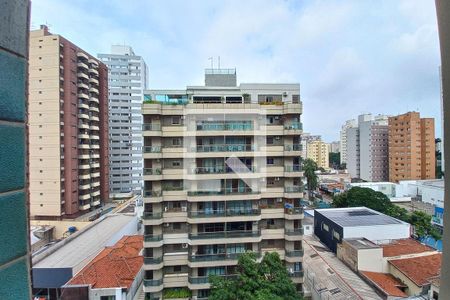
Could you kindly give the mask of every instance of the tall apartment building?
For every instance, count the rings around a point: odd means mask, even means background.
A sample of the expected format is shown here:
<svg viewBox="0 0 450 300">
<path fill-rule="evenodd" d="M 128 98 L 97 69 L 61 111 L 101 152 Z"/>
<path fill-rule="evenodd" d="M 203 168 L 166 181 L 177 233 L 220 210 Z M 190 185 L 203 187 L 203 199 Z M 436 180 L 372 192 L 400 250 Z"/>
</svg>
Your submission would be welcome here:
<svg viewBox="0 0 450 300">
<path fill-rule="evenodd" d="M 108 130 L 107 99 L 108 87 L 106 66 L 95 58 L 60 35 L 50 33 L 45 25 L 38 29 L 30 32 L 29 83 L 29 135 L 30 157 L 30 213 L 33 218 L 50 218 L 73 217 L 86 212 L 91 208 L 99 206 L 109 198 L 108 177 Z"/>
<path fill-rule="evenodd" d="M 347 131 L 349 128 L 353 128 L 357 127 L 357 121 L 354 119 L 350 119 L 352 120 L 347 120 L 341 128 L 340 135 L 340 156 L 341 164 L 346 163 L 347 163 Z"/>
<path fill-rule="evenodd" d="M 143 90 L 147 88 L 147 67 L 145 62 L 141 56 L 136 56 L 131 46 L 119 45 L 112 45 L 110 54 L 98 54 L 98 58 L 108 67 L 109 89 L 109 174 L 109 181 L 110 193 L 126 193 L 133 192 L 136 194 L 141 194 L 142 186 L 142 174 L 143 170 L 142 149 L 143 142 L 142 137 L 142 117 L 141 108 L 143 100 Z"/>
<path fill-rule="evenodd" d="M 360 178 L 367 181 L 388 181 L 388 117 L 383 115 L 372 116 L 371 114 L 359 115 L 357 127 L 350 127 L 346 130 L 347 168 L 350 175 L 354 178 Z"/>
<path fill-rule="evenodd" d="M 334 141 L 330 143 L 330 146 L 329 151 L 332 153 L 339 153 L 340 151 L 340 141 Z"/>
<path fill-rule="evenodd" d="M 208 275 L 233 276 L 239 254 L 248 251 L 255 252 L 258 256 L 274 250 L 279 253 L 299 290 L 303 281 L 302 258 L 302 227 L 303 211 L 299 201 L 303 196 L 300 144 L 302 106 L 300 100 L 300 89 L 298 84 L 236 84 L 236 73 L 234 69 L 207 69 L 204 86 L 189 86 L 184 90 L 151 90 L 146 92 L 146 100 L 143 105 L 144 127 L 144 209 L 143 222 L 145 229 L 144 247 L 145 265 L 144 291 L 154 299 L 160 299 L 165 290 L 173 288 L 188 288 L 197 299 L 208 297 L 209 287 Z"/>
<path fill-rule="evenodd" d="M 435 152 L 435 127 L 433 118 L 420 118 L 419 112 L 409 112 L 407 113 L 389 118 L 389 181 L 396 182 L 400 180 L 427 179 L 435 179 L 435 167 L 436 163 Z"/>
<path fill-rule="evenodd" d="M 321 141 L 321 136 L 319 135 L 312 135 L 309 133 L 307 133 L 303 132 L 301 136 L 301 154 L 302 158 L 306 158 L 307 156 L 308 145 L 310 142 L 317 141 Z"/>
<path fill-rule="evenodd" d="M 0 108 L 0 165 L 2 169 L 0 176 L 0 235 L 1 239 L 0 250 L 0 300 L 31 299 L 30 264 L 28 208 L 27 139 L 26 113 L 27 109 L 27 69 L 30 1 L 24 0 L 3 1 L 0 10 Z"/>
<path fill-rule="evenodd" d="M 329 151 L 330 145 L 324 142 L 319 140 L 320 141 L 313 141 L 307 144 L 307 158 L 311 159 L 316 162 L 317 166 L 324 169 L 329 169 Z"/>
</svg>

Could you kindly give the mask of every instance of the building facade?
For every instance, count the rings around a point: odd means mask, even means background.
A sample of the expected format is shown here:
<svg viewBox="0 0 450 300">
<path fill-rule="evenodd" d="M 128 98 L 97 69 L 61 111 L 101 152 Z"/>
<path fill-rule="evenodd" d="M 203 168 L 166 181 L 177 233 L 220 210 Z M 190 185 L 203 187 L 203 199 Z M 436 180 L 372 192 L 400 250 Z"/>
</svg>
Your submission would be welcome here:
<svg viewBox="0 0 450 300">
<path fill-rule="evenodd" d="M 308 143 L 315 141 L 320 141 L 322 140 L 320 135 L 312 135 L 309 133 L 307 133 L 303 132 L 301 136 L 301 154 L 302 158 L 306 158 L 307 156 Z"/>
<path fill-rule="evenodd" d="M 329 169 L 329 144 L 326 143 L 322 141 L 313 141 L 307 144 L 307 158 L 311 159 L 316 162 L 318 168 Z"/>
<path fill-rule="evenodd" d="M 340 151 L 340 141 L 334 141 L 330 143 L 330 145 L 329 152 L 334 153 L 339 153 Z"/>
<path fill-rule="evenodd" d="M 0 213 L 1 221 L 0 234 L 2 241 L 0 248 L 0 298 L 7 300 L 31 298 L 29 240 L 27 156 L 28 151 L 27 142 L 27 104 L 27 71 L 30 1 L 22 0 L 15 1 L 3 1 L 0 11 L 0 137 L 2 141 L 0 145 L 0 163 L 2 170 L 0 177 Z"/>
<path fill-rule="evenodd" d="M 147 67 L 145 62 L 141 56 L 136 55 L 130 46 L 120 45 L 112 45 L 110 54 L 98 54 L 98 58 L 108 67 L 109 90 L 109 185 L 111 194 L 133 192 L 136 194 L 141 194 L 143 165 L 142 154 L 142 117 L 141 108 L 143 100 L 143 91 L 147 86 Z"/>
<path fill-rule="evenodd" d="M 303 276 L 302 263 L 302 227 L 303 211 L 299 201 L 303 196 L 300 144 L 302 106 L 300 100 L 300 89 L 298 84 L 241 84 L 237 87 L 235 69 L 211 69 L 206 72 L 206 86 L 189 86 L 184 90 L 152 90 L 145 93 L 146 100 L 143 105 L 144 129 L 144 241 L 144 292 L 155 299 L 161 299 L 162 293 L 171 288 L 188 288 L 194 297 L 207 299 L 209 290 L 208 275 L 228 276 L 234 274 L 239 254 L 248 251 L 255 252 L 258 256 L 275 251 L 279 253 L 298 288 L 302 289 Z M 215 74 L 226 75 L 210 77 Z"/>
<path fill-rule="evenodd" d="M 386 181 L 388 178 L 388 117 L 383 115 L 372 116 L 371 114 L 366 114 L 358 116 L 358 123 L 356 127 L 349 127 L 346 131 L 347 163 L 348 171 L 352 178 L 360 178 L 367 181 Z"/>
<path fill-rule="evenodd" d="M 347 162 L 347 129 L 355 127 L 357 127 L 357 121 L 354 119 L 350 119 L 352 120 L 347 120 L 341 128 L 340 135 L 340 156 L 341 164 L 346 164 Z"/>
<path fill-rule="evenodd" d="M 396 182 L 402 180 L 425 179 L 435 179 L 435 167 L 436 163 L 435 152 L 435 131 L 433 118 L 420 118 L 419 112 L 408 112 L 408 113 L 389 118 L 389 181 Z"/>
<path fill-rule="evenodd" d="M 108 177 L 108 119 L 107 96 L 108 90 L 107 75 L 107 67 L 92 56 L 60 35 L 51 34 L 45 25 L 38 30 L 31 31 L 30 36 L 29 79 L 29 135 L 30 157 L 30 215 L 35 218 L 56 218 L 77 216 L 99 206 L 109 198 Z"/>
</svg>

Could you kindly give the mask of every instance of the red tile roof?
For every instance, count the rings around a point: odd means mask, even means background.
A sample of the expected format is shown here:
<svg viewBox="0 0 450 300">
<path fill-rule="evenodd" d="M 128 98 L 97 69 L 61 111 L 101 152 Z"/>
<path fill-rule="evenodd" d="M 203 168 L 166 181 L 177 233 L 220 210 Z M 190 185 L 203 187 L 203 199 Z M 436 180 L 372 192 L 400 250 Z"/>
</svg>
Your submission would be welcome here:
<svg viewBox="0 0 450 300">
<path fill-rule="evenodd" d="M 390 274 L 379 273 L 377 272 L 362 271 L 361 273 L 368 279 L 375 284 L 378 289 L 379 289 L 388 296 L 403 297 L 407 297 L 408 295 L 402 291 L 399 287 L 407 287 L 403 283 Z"/>
<path fill-rule="evenodd" d="M 130 287 L 143 264 L 143 257 L 138 254 L 143 247 L 143 236 L 137 235 L 132 236 L 125 236 L 118 241 L 113 247 L 107 247 L 102 251 L 86 266 L 74 277 L 69 281 L 68 285 L 75 285 L 88 284 L 95 288 L 111 288 L 115 287 L 130 288 Z"/>
<path fill-rule="evenodd" d="M 394 260 L 390 260 L 389 263 L 391 264 L 411 280 L 418 286 L 423 286 L 429 283 L 431 279 L 435 278 L 436 276 L 440 275 L 441 269 L 442 254 L 438 252 L 438 254 L 422 256 L 410 258 Z"/>
<path fill-rule="evenodd" d="M 383 257 L 390 257 L 410 254 L 414 254 L 426 252 L 430 251 L 434 251 L 436 250 L 428 246 L 424 245 L 417 241 L 409 238 L 410 239 L 404 239 L 394 240 L 392 243 L 381 245 L 383 249 Z"/>
</svg>

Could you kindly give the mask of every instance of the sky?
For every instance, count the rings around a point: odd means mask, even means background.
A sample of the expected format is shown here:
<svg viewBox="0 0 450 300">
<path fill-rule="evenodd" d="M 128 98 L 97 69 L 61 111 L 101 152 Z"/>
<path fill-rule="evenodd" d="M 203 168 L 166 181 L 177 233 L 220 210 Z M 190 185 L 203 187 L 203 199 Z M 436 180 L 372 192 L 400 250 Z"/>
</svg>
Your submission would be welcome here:
<svg viewBox="0 0 450 300">
<path fill-rule="evenodd" d="M 196 1 L 92 0 L 63 1 L 58 0 L 36 0 L 32 2 L 31 27 L 36 30 L 40 24 L 47 24 L 51 32 L 62 35 L 93 55 L 110 52 L 111 44 L 126 44 L 132 46 L 136 54 L 143 56 L 149 68 L 149 89 L 182 89 L 188 85 L 204 85 L 204 69 L 212 66 L 209 57 L 214 57 L 214 68 L 220 55 L 221 68 L 237 68 L 238 83 L 300 83 L 304 110 L 302 117 L 305 132 L 322 135 L 324 141 L 338 140 L 340 128 L 345 121 L 364 113 L 395 115 L 409 111 L 419 111 L 422 117 L 434 117 L 436 121 L 436 135 L 441 136 L 440 80 L 439 76 L 440 56 L 435 8 L 433 0 L 310 0 L 306 1 L 256 0 L 223 1 L 211 0 Z"/>
</svg>

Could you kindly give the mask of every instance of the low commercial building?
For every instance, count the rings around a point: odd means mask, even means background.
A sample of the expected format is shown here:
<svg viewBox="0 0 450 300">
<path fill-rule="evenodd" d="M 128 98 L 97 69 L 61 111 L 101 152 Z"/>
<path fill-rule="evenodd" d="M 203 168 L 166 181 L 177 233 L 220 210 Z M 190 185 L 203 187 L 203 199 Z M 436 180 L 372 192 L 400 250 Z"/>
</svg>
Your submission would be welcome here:
<svg viewBox="0 0 450 300">
<path fill-rule="evenodd" d="M 128 214 L 113 214 L 104 216 L 81 230 L 54 245 L 34 254 L 32 258 L 32 266 L 33 292 L 34 296 L 45 296 L 55 298 L 61 294 L 61 287 L 65 285 L 72 277 L 84 268 L 105 247 L 113 245 L 125 235 L 134 235 L 138 233 L 139 225 L 139 217 L 135 214 L 130 213 Z"/>
<path fill-rule="evenodd" d="M 358 273 L 369 283 L 378 289 L 385 299 L 395 299 L 405 297 L 422 295 L 426 294 L 433 280 L 440 275 L 441 254 L 432 248 L 421 243 L 413 239 L 401 239 L 382 244 L 377 244 L 364 238 L 343 240 L 338 246 L 337 253 L 337 257 L 353 270 Z M 435 286 L 435 292 L 438 292 L 438 287 Z"/>
<path fill-rule="evenodd" d="M 107 299 L 124 300 L 133 299 L 142 283 L 143 277 L 143 267 L 144 257 L 142 256 L 143 240 L 143 235 L 134 235 L 132 236 L 123 236 L 113 247 L 107 247 L 102 251 L 86 266 L 70 280 L 63 290 L 63 294 L 74 296 L 88 296 L 88 300 L 100 300 Z"/>
<path fill-rule="evenodd" d="M 379 242 L 405 238 L 409 238 L 411 229 L 410 224 L 365 207 L 352 207 L 350 208 L 342 208 L 316 209 L 314 215 L 314 234 L 329 248 L 336 253 L 338 243 L 341 243 L 343 239 L 352 238 L 365 238 L 369 240 Z"/>
</svg>

